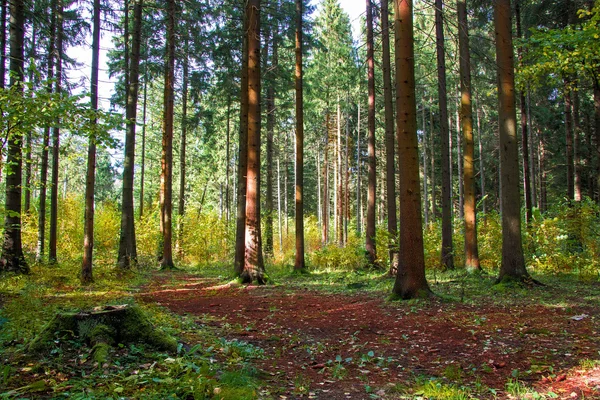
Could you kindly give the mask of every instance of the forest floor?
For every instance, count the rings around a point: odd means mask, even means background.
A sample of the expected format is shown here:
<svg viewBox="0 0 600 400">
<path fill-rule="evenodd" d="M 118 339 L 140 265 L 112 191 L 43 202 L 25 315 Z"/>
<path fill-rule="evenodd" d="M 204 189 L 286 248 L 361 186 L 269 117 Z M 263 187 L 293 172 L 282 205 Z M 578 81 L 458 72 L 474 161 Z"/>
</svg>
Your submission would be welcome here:
<svg viewBox="0 0 600 400">
<path fill-rule="evenodd" d="M 369 282 L 342 284 L 343 290 L 312 286 L 310 278 L 300 279 L 291 285 L 243 286 L 223 284 L 221 280 L 182 274 L 175 279 L 170 276 L 158 276 L 137 295 L 140 302 L 157 304 L 193 320 L 197 326 L 215 330 L 226 339 L 247 343 L 263 350 L 264 354 L 255 361 L 265 383 L 260 389 L 260 398 L 368 399 L 423 398 L 531 398 L 600 399 L 600 305 L 598 299 L 600 284 L 591 282 L 583 292 L 568 285 L 537 288 L 488 287 L 488 293 L 464 302 L 465 282 L 456 282 L 461 298 L 440 297 L 431 301 L 389 302 L 381 292 L 359 290 Z"/>
<path fill-rule="evenodd" d="M 228 268 L 215 266 L 164 272 L 141 270 L 122 277 L 110 269 L 98 272 L 96 284 L 83 288 L 75 278 L 77 273 L 37 265 L 30 276 L 7 277 L 0 281 L 0 399 L 217 399 L 221 400 L 280 399 L 385 399 L 600 399 L 600 281 L 577 275 L 536 275 L 546 286 L 493 285 L 493 277 L 464 275 L 461 271 L 450 273 L 431 272 L 427 278 L 436 297 L 430 300 L 394 301 L 389 299 L 393 281 L 375 271 L 314 270 L 308 275 L 291 275 L 288 268 L 270 266 L 271 284 L 263 286 L 243 286 L 229 281 Z M 160 351 L 142 343 L 116 343 L 109 351 L 107 362 L 96 362 L 94 345 L 72 332 L 57 332 L 46 352 L 32 353 L 28 346 L 56 313 L 120 304 L 139 304 L 157 329 L 176 338 L 180 344 L 176 353 Z"/>
</svg>

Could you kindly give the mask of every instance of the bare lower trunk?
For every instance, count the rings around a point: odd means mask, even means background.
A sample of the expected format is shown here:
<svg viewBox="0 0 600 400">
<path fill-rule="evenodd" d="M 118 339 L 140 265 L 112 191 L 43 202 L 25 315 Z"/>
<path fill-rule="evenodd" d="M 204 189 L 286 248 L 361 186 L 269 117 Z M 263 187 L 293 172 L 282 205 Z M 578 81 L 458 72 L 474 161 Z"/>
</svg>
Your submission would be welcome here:
<svg viewBox="0 0 600 400">
<path fill-rule="evenodd" d="M 369 106 L 368 111 L 368 182 L 366 242 L 367 262 L 369 266 L 375 266 L 377 258 L 376 249 L 376 214 L 375 210 L 376 188 L 376 161 L 375 148 L 376 144 L 375 137 L 375 91 L 374 58 L 373 19 L 373 8 L 371 0 L 366 0 L 367 8 L 367 58 Z"/>
<path fill-rule="evenodd" d="M 92 265 L 93 259 L 94 237 L 94 199 L 95 179 L 96 157 L 96 137 L 91 137 L 89 141 L 87 160 L 87 168 L 85 198 L 84 235 L 84 250 L 81 274 L 81 279 L 82 283 L 89 283 L 93 281 Z M 98 86 L 100 39 L 100 0 L 94 0 L 93 29 L 92 56 L 91 91 L 91 106 L 92 110 L 98 110 Z"/>
<path fill-rule="evenodd" d="M 302 0 L 296 0 L 296 34 L 295 59 L 296 63 L 295 78 L 296 100 L 296 172 L 295 176 L 296 180 L 295 201 L 296 205 L 295 210 L 296 250 L 294 268 L 296 270 L 305 270 L 304 227 L 304 197 L 303 193 L 304 183 L 304 128 L 303 91 L 303 62 L 302 51 L 303 47 L 302 28 L 303 13 Z"/>
</svg>

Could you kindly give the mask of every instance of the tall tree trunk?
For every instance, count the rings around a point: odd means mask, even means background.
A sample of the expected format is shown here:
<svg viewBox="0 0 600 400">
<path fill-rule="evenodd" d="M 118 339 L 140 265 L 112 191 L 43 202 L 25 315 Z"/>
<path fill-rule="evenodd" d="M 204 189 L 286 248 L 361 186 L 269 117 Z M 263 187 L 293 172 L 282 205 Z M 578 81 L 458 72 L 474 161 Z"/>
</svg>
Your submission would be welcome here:
<svg viewBox="0 0 600 400">
<path fill-rule="evenodd" d="M 373 18 L 373 6 L 370 0 L 366 0 L 367 14 L 367 54 L 368 88 L 369 101 L 368 114 L 368 188 L 367 211 L 366 244 L 367 262 L 369 266 L 375 266 L 377 258 L 376 251 L 376 215 L 375 211 L 376 191 L 376 180 L 375 129 L 375 87 L 374 64 Z"/>
<path fill-rule="evenodd" d="M 460 71 L 461 99 L 460 118 L 464 140 L 463 169 L 464 199 L 464 218 L 465 266 L 468 271 L 480 271 L 481 269 L 478 252 L 477 223 L 476 214 L 475 172 L 474 163 L 474 147 L 472 97 L 470 53 L 467 12 L 466 0 L 458 0 L 457 4 L 459 33 Z"/>
<path fill-rule="evenodd" d="M 278 212 L 278 222 L 279 244 L 280 252 L 283 253 L 283 238 L 282 217 L 281 194 L 281 182 L 280 159 L 278 154 L 277 163 L 277 190 Z"/>
<path fill-rule="evenodd" d="M 537 178 L 536 151 L 536 142 L 534 139 L 534 133 L 532 129 L 531 110 L 531 100 L 530 91 L 528 88 L 526 97 L 527 107 L 528 137 L 529 141 L 529 151 L 528 158 L 530 169 L 530 181 L 531 197 L 532 207 L 539 207 L 538 199 L 537 194 Z"/>
<path fill-rule="evenodd" d="M 434 222 L 438 219 L 437 197 L 437 193 L 436 186 L 437 182 L 436 175 L 436 158 L 434 136 L 435 129 L 434 122 L 434 114 L 432 110 L 430 110 L 429 117 L 429 125 L 430 127 L 429 144 L 430 155 L 431 171 L 431 221 Z"/>
<path fill-rule="evenodd" d="M 487 219 L 486 215 L 487 213 L 486 203 L 486 199 L 485 172 L 484 158 L 482 138 L 482 133 L 480 113 L 480 107 L 478 106 L 476 111 L 478 140 L 479 160 L 480 187 L 482 208 L 482 212 L 484 216 L 484 224 Z"/>
<path fill-rule="evenodd" d="M 91 283 L 93 279 L 92 267 L 94 242 L 94 201 L 95 181 L 96 159 L 96 139 L 93 135 L 90 138 L 88 147 L 87 168 L 85 195 L 84 238 L 84 250 L 81 274 L 81 280 L 83 284 Z M 91 107 L 94 111 L 98 110 L 98 93 L 100 38 L 100 0 L 94 0 L 93 17 L 92 63 L 91 82 Z M 94 124 L 97 122 L 94 116 Z"/>
<path fill-rule="evenodd" d="M 246 199 L 246 213 L 245 236 L 246 240 L 244 269 L 240 277 L 243 283 L 254 283 L 265 284 L 264 263 L 262 249 L 260 214 L 260 153 L 261 113 L 260 101 L 261 85 L 260 44 L 260 0 L 248 0 L 247 16 L 248 22 L 248 148 L 247 182 Z"/>
<path fill-rule="evenodd" d="M 459 201 L 459 217 L 462 221 L 464 218 L 464 171 L 463 156 L 464 158 L 463 149 L 463 139 L 461 125 L 460 112 L 460 108 L 461 107 L 457 106 L 456 113 L 456 120 L 457 124 L 456 128 L 457 138 L 457 171 L 458 179 Z"/>
<path fill-rule="evenodd" d="M 574 200 L 579 203 L 582 199 L 582 185 L 581 176 L 580 153 L 580 145 L 579 145 L 581 133 L 580 108 L 579 93 L 576 86 L 573 92 L 573 142 L 574 170 Z"/>
<path fill-rule="evenodd" d="M 595 124 L 596 155 L 596 163 L 595 167 L 596 173 L 596 186 L 599 190 L 598 197 L 595 201 L 600 202 L 600 68 L 598 68 L 595 76 L 593 80 L 593 89 Z"/>
<path fill-rule="evenodd" d="M 271 73 L 271 77 L 268 83 L 267 94 L 265 101 L 267 108 L 267 162 L 265 212 L 265 254 L 272 257 L 273 255 L 273 142 L 276 119 L 275 116 L 276 109 L 275 102 L 275 79 L 277 75 L 278 53 L 278 48 L 277 38 L 279 34 L 277 26 L 272 34 L 272 46 Z M 265 41 L 265 52 L 266 56 L 264 61 L 265 65 L 268 57 L 268 40 Z"/>
<path fill-rule="evenodd" d="M 38 214 L 38 236 L 36 252 L 36 260 L 42 263 L 45 251 L 46 229 L 46 211 L 47 189 L 48 164 L 49 154 L 48 150 L 50 143 L 50 128 L 48 124 L 44 129 L 42 143 L 40 174 L 40 188 Z M 55 0 L 52 3 L 52 10 L 48 51 L 47 76 L 50 82 L 54 77 L 55 45 L 56 39 L 57 2 Z M 49 83 L 47 89 L 50 94 L 52 91 L 52 83 Z"/>
<path fill-rule="evenodd" d="M 127 66 L 128 76 L 126 90 L 126 125 L 125 148 L 123 171 L 122 205 L 121 216 L 121 226 L 117 264 L 120 269 L 128 269 L 137 263 L 137 252 L 134 216 L 134 185 L 136 121 L 139 86 L 139 70 L 140 56 L 143 0 L 135 0 L 134 11 L 133 31 L 130 61 Z M 128 35 L 124 38 L 128 41 Z"/>
<path fill-rule="evenodd" d="M 147 56 L 146 58 L 145 71 L 144 76 L 144 80 L 142 122 L 142 137 L 141 162 L 140 179 L 139 210 L 139 214 L 140 220 L 144 216 L 145 193 L 145 176 L 146 148 L 146 132 L 147 110 L 147 89 L 148 83 L 147 64 Z"/>
<path fill-rule="evenodd" d="M 303 39 L 302 35 L 303 23 L 303 7 L 302 0 L 296 0 L 296 29 L 295 52 L 295 60 L 296 64 L 295 73 L 296 107 L 296 150 L 295 215 L 296 249 L 294 269 L 300 271 L 306 269 L 305 260 L 304 227 L 304 130 L 303 87 Z"/>
<path fill-rule="evenodd" d="M 568 200 L 574 200 L 574 169 L 573 146 L 573 112 L 572 92 L 568 81 L 565 79 L 564 86 L 564 108 L 566 147 L 566 159 L 567 167 L 566 165 L 567 181 L 567 196 Z"/>
<path fill-rule="evenodd" d="M 435 0 L 435 15 L 438 82 L 438 93 L 440 112 L 440 125 L 442 173 L 442 235 L 441 264 L 443 269 L 454 269 L 452 236 L 453 234 L 452 209 L 451 157 L 450 152 L 447 101 L 445 54 L 442 7 L 442 0 Z"/>
<path fill-rule="evenodd" d="M 161 174 L 161 195 L 162 249 L 161 269 L 170 269 L 174 268 L 172 249 L 172 185 L 173 149 L 174 95 L 175 63 L 175 20 L 176 4 L 175 0 L 167 0 L 166 27 L 167 32 L 166 45 L 166 53 L 164 93 L 164 109 L 162 143 Z"/>
<path fill-rule="evenodd" d="M 526 220 L 528 224 L 531 222 L 533 205 L 532 207 L 530 176 L 529 154 L 529 150 L 527 108 L 526 99 L 524 90 L 521 90 L 519 94 L 520 104 L 520 116 L 522 149 L 523 169 L 523 178 L 524 194 L 526 210 Z M 521 39 L 523 36 L 522 32 L 521 9 L 521 2 L 524 0 L 516 0 L 515 7 L 515 13 L 517 33 L 517 37 Z M 523 50 L 520 45 L 517 50 L 519 63 L 523 58 Z"/>
<path fill-rule="evenodd" d="M 361 172 L 362 168 L 361 157 L 361 142 L 360 138 L 361 126 L 361 106 L 359 101 L 358 105 L 357 126 L 357 165 L 356 192 L 357 190 L 356 197 L 357 197 L 356 201 L 357 207 L 356 214 L 357 236 L 361 237 L 362 231 L 362 222 L 361 213 L 362 209 L 361 184 Z"/>
<path fill-rule="evenodd" d="M 60 140 L 60 128 L 57 126 L 52 129 L 52 155 L 51 178 L 50 209 L 49 253 L 48 258 L 51 264 L 57 263 L 58 217 L 58 199 L 59 177 L 59 162 Z M 62 93 L 62 75 L 63 41 L 64 22 L 63 7 L 64 5 L 63 0 L 57 0 L 57 22 L 56 45 L 56 72 L 55 93 Z"/>
<path fill-rule="evenodd" d="M 25 148 L 25 173 L 23 185 L 24 198 L 23 203 L 23 212 L 29 214 L 31 210 L 32 182 L 33 164 L 32 155 L 33 133 L 33 129 L 28 129 L 26 133 Z M 27 58 L 30 62 L 30 66 L 35 63 L 37 58 L 36 45 L 37 28 L 35 19 L 33 20 L 31 26 L 32 36 Z M 35 87 L 38 83 L 38 78 L 34 76 L 34 69 L 30 68 L 28 79 L 29 83 Z"/>
<path fill-rule="evenodd" d="M 240 277 L 244 268 L 245 258 L 245 233 L 246 211 L 247 170 L 248 156 L 248 56 L 248 20 L 245 16 L 243 24 L 242 57 L 240 91 L 240 123 L 238 153 L 238 168 L 236 202 L 236 236 L 234 266 L 234 271 L 236 276 Z M 244 9 L 244 14 L 249 15 L 249 2 L 245 1 L 240 4 L 245 4 Z"/>
<path fill-rule="evenodd" d="M 425 275 L 425 267 L 421 207 L 419 167 L 416 109 L 414 63 L 413 4 L 411 0 L 395 0 L 395 28 L 396 40 L 395 44 L 396 64 L 396 116 L 400 179 L 399 193 L 400 199 L 400 249 L 399 264 L 393 291 L 394 295 L 404 299 L 419 297 L 427 297 L 431 294 Z"/>
<path fill-rule="evenodd" d="M 329 167 L 328 165 L 329 157 L 329 135 L 330 115 L 328 111 L 326 112 L 325 135 L 324 155 L 323 172 L 323 181 L 322 212 L 322 242 L 324 246 L 328 244 L 329 240 L 329 175 L 328 171 Z"/>
<path fill-rule="evenodd" d="M 178 227 L 177 242 L 176 246 L 179 257 L 183 259 L 184 251 L 183 241 L 184 233 L 184 218 L 186 210 L 186 168 L 187 146 L 187 131 L 188 123 L 187 119 L 188 97 L 189 63 L 187 52 L 189 51 L 188 44 L 188 40 L 186 37 L 184 46 L 186 53 L 183 57 L 183 68 L 182 109 L 181 126 L 180 149 L 180 158 L 179 162 L 180 170 L 180 174 L 178 206 Z"/>
<path fill-rule="evenodd" d="M 531 279 L 526 269 L 523 252 L 521 233 L 520 200 L 519 155 L 516 121 L 514 71 L 514 58 L 513 49 L 510 0 L 497 0 L 494 7 L 495 15 L 496 47 L 498 76 L 499 120 L 501 176 L 502 198 L 502 260 L 498 282 L 508 279 L 521 281 Z"/>
<path fill-rule="evenodd" d="M 10 173 L 6 173 L 6 186 L 5 215 L 4 237 L 0 262 L 0 270 L 21 273 L 29 273 L 29 267 L 24 257 L 22 246 L 21 223 L 21 209 L 22 152 L 22 132 L 15 127 L 8 125 L 8 150 L 6 167 L 10 169 Z M 10 80 L 10 86 L 18 88 L 19 95 L 23 97 L 24 60 L 25 14 L 25 6 L 23 0 L 11 0 L 10 5 L 10 62 L 9 66 L 11 75 Z"/>
<path fill-rule="evenodd" d="M 227 227 L 229 224 L 231 213 L 230 193 L 231 189 L 230 171 L 231 163 L 231 115 L 231 96 L 232 95 L 228 94 L 227 99 L 227 117 L 226 140 L 226 174 L 225 197 L 226 217 Z"/>
<path fill-rule="evenodd" d="M 422 146 L 423 172 L 423 186 L 424 208 L 424 222 L 426 228 L 429 224 L 429 201 L 428 178 L 428 160 L 427 156 L 428 152 L 427 146 L 428 138 L 426 126 L 425 104 L 423 101 L 422 108 L 422 125 L 423 129 Z"/>
<path fill-rule="evenodd" d="M 337 138 L 336 153 L 337 151 L 336 171 L 335 178 L 337 183 L 336 188 L 336 200 L 335 204 L 336 210 L 336 216 L 335 223 L 338 246 L 342 247 L 344 245 L 343 236 L 343 197 L 342 174 L 342 166 L 341 129 L 342 119 L 340 99 L 338 94 L 337 109 Z"/>
<path fill-rule="evenodd" d="M 396 275 L 398 264 L 398 253 L 397 238 L 398 232 L 396 202 L 395 155 L 394 147 L 395 145 L 394 136 L 395 132 L 393 102 L 390 54 L 390 44 L 389 9 L 388 4 L 389 0 L 381 0 L 381 18 L 382 40 L 382 65 L 384 89 L 385 131 L 386 165 L 386 172 L 387 212 L 388 217 L 387 221 L 388 231 L 390 241 L 388 246 L 390 262 L 390 267 L 389 271 L 390 275 Z"/>
</svg>

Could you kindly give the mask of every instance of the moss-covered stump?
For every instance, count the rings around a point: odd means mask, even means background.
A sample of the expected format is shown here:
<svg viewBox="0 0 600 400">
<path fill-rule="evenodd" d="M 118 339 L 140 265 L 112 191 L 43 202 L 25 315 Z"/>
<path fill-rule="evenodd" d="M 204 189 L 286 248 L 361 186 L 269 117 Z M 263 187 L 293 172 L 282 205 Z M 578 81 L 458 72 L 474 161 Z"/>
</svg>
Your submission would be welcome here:
<svg viewBox="0 0 600 400">
<path fill-rule="evenodd" d="M 29 345 L 29 350 L 33 352 L 43 351 L 50 347 L 57 336 L 69 334 L 86 341 L 93 346 L 94 359 L 99 362 L 103 362 L 107 357 L 110 347 L 119 343 L 123 344 L 140 342 L 149 344 L 160 350 L 171 352 L 176 352 L 178 343 L 175 339 L 153 326 L 149 319 L 139 307 L 134 305 L 109 306 L 97 307 L 89 311 L 83 311 L 72 313 L 59 313 L 46 325 L 42 331 Z"/>
</svg>

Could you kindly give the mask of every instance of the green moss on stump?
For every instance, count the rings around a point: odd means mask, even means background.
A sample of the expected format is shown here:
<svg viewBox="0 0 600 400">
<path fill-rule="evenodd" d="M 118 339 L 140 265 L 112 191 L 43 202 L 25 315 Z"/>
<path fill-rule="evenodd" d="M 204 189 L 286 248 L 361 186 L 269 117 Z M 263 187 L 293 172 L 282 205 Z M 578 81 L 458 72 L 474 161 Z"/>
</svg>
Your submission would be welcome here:
<svg viewBox="0 0 600 400">
<path fill-rule="evenodd" d="M 29 350 L 33 352 L 44 351 L 51 346 L 57 335 L 61 337 L 70 335 L 86 341 L 94 346 L 94 357 L 107 356 L 109 347 L 117 343 L 133 343 L 142 342 L 151 345 L 160 350 L 176 353 L 178 344 L 176 340 L 153 326 L 146 315 L 138 306 L 132 305 L 111 306 L 97 307 L 90 311 L 83 311 L 75 313 L 59 313 L 48 323 L 42 331 L 29 345 Z"/>
</svg>

